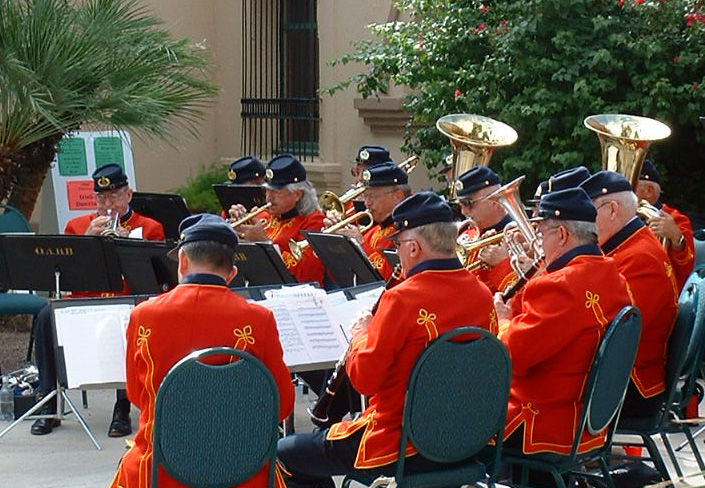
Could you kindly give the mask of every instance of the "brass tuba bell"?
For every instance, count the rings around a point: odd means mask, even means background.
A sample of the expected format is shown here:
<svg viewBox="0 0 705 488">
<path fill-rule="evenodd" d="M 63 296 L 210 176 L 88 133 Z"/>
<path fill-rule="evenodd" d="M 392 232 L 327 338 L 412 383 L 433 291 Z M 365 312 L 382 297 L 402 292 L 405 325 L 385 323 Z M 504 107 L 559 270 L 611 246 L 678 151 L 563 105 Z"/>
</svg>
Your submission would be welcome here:
<svg viewBox="0 0 705 488">
<path fill-rule="evenodd" d="M 589 129 L 597 133 L 601 144 L 602 162 L 602 169 L 617 172 L 621 174 L 630 181 L 632 188 L 636 189 L 643 163 L 652 141 L 663 139 L 669 136 L 671 131 L 668 126 L 656 120 L 644 117 L 619 114 L 601 114 L 587 117 L 584 121 L 584 125 Z"/>
<path fill-rule="evenodd" d="M 478 165 L 488 165 L 494 150 L 498 147 L 513 144 L 518 137 L 516 131 L 511 127 L 503 123 L 487 117 L 471 114 L 451 114 L 439 118 L 436 123 L 437 129 L 443 134 L 450 138 L 452 153 L 451 182 L 449 198 L 454 200 L 459 189 L 457 179 L 460 175 Z"/>
</svg>

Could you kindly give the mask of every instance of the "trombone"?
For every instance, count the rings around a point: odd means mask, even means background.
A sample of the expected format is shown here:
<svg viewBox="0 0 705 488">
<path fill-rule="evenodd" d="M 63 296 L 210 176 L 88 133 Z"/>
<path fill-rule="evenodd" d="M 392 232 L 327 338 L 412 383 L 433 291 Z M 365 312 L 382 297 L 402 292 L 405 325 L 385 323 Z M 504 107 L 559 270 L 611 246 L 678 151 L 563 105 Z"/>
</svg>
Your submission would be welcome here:
<svg viewBox="0 0 705 488">
<path fill-rule="evenodd" d="M 321 233 L 332 233 L 346 226 L 347 225 L 364 217 L 368 218 L 370 222 L 360 228 L 360 232 L 365 232 L 374 225 L 371 213 L 367 211 L 362 211 L 356 213 L 345 219 L 340 221 L 321 231 Z M 289 240 L 289 247 L 291 253 L 298 262 L 302 257 L 305 250 L 309 245 L 308 241 L 306 239 L 299 241 L 295 241 L 293 238 Z"/>
<path fill-rule="evenodd" d="M 344 194 L 339 197 L 334 193 L 330 191 L 326 191 L 322 193 L 318 200 L 320 206 L 324 212 L 333 211 L 341 215 L 345 215 L 345 207 L 347 203 L 355 199 L 365 191 L 367 187 L 363 185 L 347 190 Z M 419 161 L 419 157 L 415 155 L 408 158 L 397 166 L 402 169 L 408 174 L 414 171 L 418 165 Z"/>
<path fill-rule="evenodd" d="M 261 213 L 268 210 L 273 203 L 269 202 L 264 205 L 258 208 L 257 210 L 250 212 L 242 217 L 230 223 L 230 224 L 235 230 L 239 226 L 247 222 Z"/>
</svg>

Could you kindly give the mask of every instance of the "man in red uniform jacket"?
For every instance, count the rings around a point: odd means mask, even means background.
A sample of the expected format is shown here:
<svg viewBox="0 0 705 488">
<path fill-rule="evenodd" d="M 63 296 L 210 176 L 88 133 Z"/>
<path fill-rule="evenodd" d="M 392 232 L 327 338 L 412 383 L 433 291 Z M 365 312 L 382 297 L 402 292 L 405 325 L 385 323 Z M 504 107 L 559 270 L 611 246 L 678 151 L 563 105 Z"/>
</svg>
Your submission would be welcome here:
<svg viewBox="0 0 705 488">
<path fill-rule="evenodd" d="M 143 302 L 133 309 L 127 328 L 126 372 L 128 397 L 140 410 L 140 421 L 134 444 L 124 455 L 111 485 L 112 488 L 148 488 L 151 480 L 152 446 L 151 432 L 153 421 L 156 393 L 163 378 L 175 363 L 193 351 L 214 346 L 227 346 L 245 350 L 262 361 L 272 374 L 279 391 L 280 405 L 279 420 L 286 418 L 293 411 L 294 391 L 289 372 L 283 360 L 283 354 L 273 313 L 262 306 L 248 302 L 226 286 L 236 274 L 235 258 L 238 240 L 234 230 L 220 216 L 201 214 L 188 217 L 180 224 L 181 239 L 178 246 L 178 275 L 180 284 L 172 290 L 152 300 Z M 246 482 L 237 486 L 257 488 L 265 486 L 269 468 L 265 466 Z M 183 487 L 160 468 L 160 487 Z M 280 488 L 284 486 L 277 467 L 276 486 Z"/>
<path fill-rule="evenodd" d="M 386 282 L 392 276 L 393 268 L 385 257 L 383 251 L 394 248 L 389 237 L 395 230 L 392 218 L 392 211 L 396 205 L 411 194 L 411 189 L 408 184 L 408 174 L 391 160 L 376 164 L 363 171 L 363 183 L 366 188 L 362 195 L 368 210 L 373 218 L 373 225 L 366 232 L 360 232 L 359 227 L 351 225 L 339 230 L 338 233 L 346 235 L 356 240 L 361 246 L 370 261 Z M 326 223 L 332 226 L 338 219 L 336 218 L 327 218 Z"/>
<path fill-rule="evenodd" d="M 495 305 L 499 322 L 499 336 L 509 350 L 512 362 L 512 378 L 504 437 L 528 454 L 550 452 L 566 454 L 570 452 L 583 402 L 583 391 L 596 351 L 609 324 L 622 308 L 631 303 L 626 283 L 613 259 L 604 257 L 599 247 L 595 220 L 597 212 L 589 197 L 582 189 L 573 188 L 546 194 L 541 197 L 537 220 L 537 229 L 542 236 L 547 269 L 528 281 L 520 298 L 519 314 L 512 316 L 512 303 L 504 303 L 499 292 L 495 296 Z M 582 434 L 579 451 L 584 452 L 604 443 L 604 434 L 592 435 L 586 432 Z"/>
<path fill-rule="evenodd" d="M 661 211 L 660 215 L 648 219 L 646 224 L 658 237 L 667 239 L 667 251 L 673 267 L 679 290 L 683 287 L 694 266 L 695 260 L 695 252 L 693 231 L 690 220 L 687 216 L 675 208 L 667 205 L 661 201 L 660 175 L 651 160 L 646 159 L 641 172 L 639 182 L 635 191 L 638 199 L 644 200 Z"/>
<path fill-rule="evenodd" d="M 489 330 L 496 328 L 495 314 L 490 291 L 470 273 L 463 269 L 455 253 L 456 228 L 451 207 L 433 192 L 422 192 L 405 199 L 394 210 L 392 215 L 397 232 L 394 236 L 405 278 L 400 284 L 383 292 L 376 313 L 362 318 L 353 324 L 351 349 L 347 358 L 345 370 L 356 389 L 369 397 L 369 406 L 356 420 L 345 420 L 317 433 L 289 435 L 279 441 L 278 456 L 288 474 L 287 487 L 334 487 L 331 477 L 364 470 L 368 473 L 392 474 L 399 446 L 403 405 L 409 376 L 416 359 L 430 341 L 447 331 L 465 324 L 474 324 Z M 406 469 L 417 471 L 432 469 L 435 463 L 425 459 L 410 445 L 407 451 Z M 461 305 L 456 299 L 457 295 L 465 298 Z"/>
<path fill-rule="evenodd" d="M 622 417 L 650 416 L 657 411 L 662 402 L 665 389 L 665 368 L 668 339 L 676 316 L 679 291 L 671 263 L 666 252 L 655 236 L 642 222 L 636 214 L 638 200 L 627 179 L 619 173 L 608 171 L 600 171 L 592 176 L 581 185 L 591 197 L 598 211 L 597 222 L 600 245 L 606 256 L 614 258 L 620 271 L 626 278 L 634 304 L 640 310 L 642 317 L 642 327 L 639 347 L 622 411 Z"/>
<path fill-rule="evenodd" d="M 479 165 L 460 175 L 454 184 L 461 213 L 475 225 L 470 225 L 467 230 L 459 235 L 459 241 L 473 242 L 479 231 L 479 238 L 487 237 L 503 231 L 505 226 L 513 221 L 501 204 L 485 198 L 501 187 L 499 176 L 488 167 Z M 479 279 L 489 287 L 492 292 L 502 291 L 517 279 L 511 266 L 506 245 L 502 242 L 495 245 L 488 245 L 472 253 L 467 259 L 466 264 L 481 263 L 473 271 Z"/>
<path fill-rule="evenodd" d="M 300 241 L 306 239 L 301 230 L 321 231 L 324 226 L 324 216 L 318 205 L 315 190 L 307 179 L 306 170 L 297 158 L 287 153 L 274 158 L 269 162 L 265 173 L 266 185 L 266 201 L 271 204 L 269 222 L 265 225 L 258 217 L 250 224 L 241 224 L 237 229 L 239 237 L 251 241 L 270 241 L 278 247 L 286 267 L 299 282 L 317 282 L 323 287 L 324 275 L 323 264 L 310 247 L 305 250 L 301 259 L 297 260 L 290 251 L 289 240 Z M 247 212 L 241 205 L 234 205 L 230 211 L 230 217 L 238 219 Z"/>
<path fill-rule="evenodd" d="M 115 231 L 122 237 L 132 236 L 150 240 L 165 240 L 164 230 L 160 223 L 136 212 L 129 207 L 133 191 L 128 185 L 127 177 L 119 165 L 110 163 L 96 169 L 92 175 L 97 205 L 96 212 L 73 218 L 67 222 L 63 233 L 73 235 L 100 235 L 117 219 Z M 36 347 L 35 355 L 40 375 L 40 391 L 43 396 L 54 390 L 56 386 L 56 366 L 51 328 L 51 309 L 47 306 L 37 314 L 33 327 Z M 109 437 L 127 436 L 132 432 L 129 414 L 130 404 L 123 390 L 117 390 L 117 398 L 108 432 Z M 36 435 L 43 435 L 51 433 L 54 427 L 60 426 L 60 420 L 51 418 L 43 418 L 35 421 L 31 427 L 31 434 Z M 52 398 L 40 413 L 48 415 L 56 414 L 56 401 Z M 77 292 L 73 296 L 94 297 L 97 293 Z M 114 293 L 105 293 L 100 296 L 112 295 Z M 121 294 L 128 294 L 129 290 L 124 290 Z"/>
</svg>

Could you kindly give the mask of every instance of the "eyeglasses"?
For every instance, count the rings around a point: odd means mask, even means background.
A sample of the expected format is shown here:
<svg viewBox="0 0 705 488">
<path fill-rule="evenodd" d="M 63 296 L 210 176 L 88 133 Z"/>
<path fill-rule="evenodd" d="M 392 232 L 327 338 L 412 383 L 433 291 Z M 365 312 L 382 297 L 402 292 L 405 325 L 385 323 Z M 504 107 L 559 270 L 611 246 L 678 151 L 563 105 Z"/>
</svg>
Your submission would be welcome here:
<svg viewBox="0 0 705 488">
<path fill-rule="evenodd" d="M 610 200 L 603 203 L 596 207 L 596 210 L 598 210 L 603 207 L 610 204 L 613 201 L 611 200 Z"/>
<path fill-rule="evenodd" d="M 378 199 L 383 196 L 389 194 L 393 193 L 397 190 L 389 190 L 381 192 L 373 193 L 372 193 L 369 189 L 362 193 L 363 200 L 374 200 Z"/>
<path fill-rule="evenodd" d="M 475 204 L 481 201 L 485 200 L 485 198 L 479 198 L 474 200 L 468 199 L 462 200 L 458 200 L 459 205 L 460 205 L 468 209 L 472 208 Z"/>
<path fill-rule="evenodd" d="M 121 199 L 126 195 L 126 191 L 123 189 L 111 191 L 105 192 L 100 192 L 96 193 L 96 199 L 102 202 L 109 201 L 114 202 Z"/>
<path fill-rule="evenodd" d="M 409 242 L 415 240 L 413 239 L 392 239 L 392 243 L 394 247 L 394 248 L 398 250 L 403 242 Z"/>
</svg>

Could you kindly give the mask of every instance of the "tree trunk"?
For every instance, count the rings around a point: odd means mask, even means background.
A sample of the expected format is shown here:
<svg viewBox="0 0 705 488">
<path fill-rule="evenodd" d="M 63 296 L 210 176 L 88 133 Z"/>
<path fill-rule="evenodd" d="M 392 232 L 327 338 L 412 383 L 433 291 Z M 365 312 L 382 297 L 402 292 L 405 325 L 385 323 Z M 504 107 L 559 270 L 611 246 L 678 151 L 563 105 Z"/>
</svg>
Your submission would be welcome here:
<svg viewBox="0 0 705 488">
<path fill-rule="evenodd" d="M 33 212 L 45 178 L 55 156 L 57 145 L 64 134 L 56 134 L 38 141 L 9 156 L 12 160 L 11 171 L 11 187 L 6 189 L 7 203 L 15 207 L 23 213 L 28 220 Z"/>
</svg>

